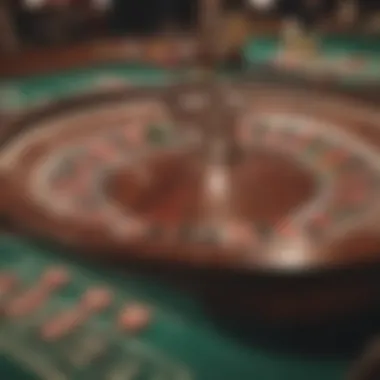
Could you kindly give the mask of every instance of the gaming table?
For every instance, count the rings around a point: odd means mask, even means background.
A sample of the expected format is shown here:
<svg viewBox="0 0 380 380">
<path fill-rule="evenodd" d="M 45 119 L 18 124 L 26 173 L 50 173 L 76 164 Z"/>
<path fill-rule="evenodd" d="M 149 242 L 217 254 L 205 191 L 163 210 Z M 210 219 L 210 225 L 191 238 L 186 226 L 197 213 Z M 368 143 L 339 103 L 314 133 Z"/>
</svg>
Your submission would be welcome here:
<svg viewBox="0 0 380 380">
<path fill-rule="evenodd" d="M 85 224 L 76 230 L 71 213 L 75 211 L 87 217 L 94 209 L 88 198 L 86 174 L 65 178 L 65 170 L 56 170 L 56 165 L 42 169 L 45 161 L 36 159 L 44 152 L 52 157 L 58 152 L 65 158 L 86 158 L 93 148 L 100 163 L 111 163 L 119 145 L 125 153 L 131 141 L 141 142 L 139 133 L 129 133 L 128 101 L 153 94 L 181 95 L 182 88 L 199 89 L 197 82 L 182 87 L 181 83 L 192 78 L 191 70 L 170 68 L 172 62 L 178 62 L 178 50 L 172 48 L 162 53 L 162 47 L 148 41 L 150 58 L 142 64 L 141 55 L 130 64 L 125 64 L 125 55 L 137 52 L 119 41 L 118 46 L 105 44 L 39 55 L 35 53 L 0 63 L 0 72 L 4 74 L 1 87 L 2 133 L 2 208 L 8 229 L 1 237 L 2 292 L 4 301 L 20 294 L 7 282 L 11 273 L 25 286 L 43 289 L 45 274 L 57 268 L 64 271 L 67 285 L 54 293 L 38 293 L 41 305 L 21 291 L 21 313 L 5 308 L 0 344 L 4 354 L 4 371 L 15 377 L 9 358 L 29 375 L 49 379 L 125 378 L 134 379 L 264 379 L 343 379 L 353 357 L 366 339 L 378 329 L 378 312 L 365 313 L 378 299 L 377 250 L 379 242 L 370 228 L 363 233 L 359 220 L 368 221 L 377 216 L 377 170 L 374 150 L 359 144 L 332 124 L 343 124 L 368 140 L 377 138 L 376 129 L 376 110 L 342 94 L 329 94 L 324 100 L 322 94 L 299 88 L 280 88 L 270 84 L 247 85 L 248 98 L 255 96 L 255 108 L 264 111 L 258 124 L 249 118 L 237 130 L 236 140 L 251 150 L 257 141 L 268 150 L 289 149 L 286 153 L 307 166 L 308 175 L 284 159 L 280 166 L 285 174 L 275 188 L 290 196 L 277 199 L 261 192 L 262 204 L 282 206 L 285 215 L 305 194 L 294 193 L 294 180 L 301 185 L 297 188 L 307 189 L 310 179 L 318 184 L 305 199 L 317 200 L 326 213 L 302 212 L 291 223 L 277 224 L 277 213 L 260 213 L 267 225 L 254 227 L 248 236 L 244 229 L 227 230 L 234 243 L 255 245 L 267 255 L 252 255 L 249 262 L 239 252 L 239 260 L 210 252 L 224 239 L 207 241 L 213 249 L 191 250 L 188 239 L 175 256 L 172 244 L 163 254 L 137 244 L 125 260 L 123 244 L 114 245 L 106 252 L 92 244 L 88 233 L 104 249 L 103 231 Z M 152 311 L 152 321 L 139 333 L 123 328 L 118 322 L 124 307 L 146 304 Z M 59 339 L 48 339 L 42 332 L 53 316 L 73 309 L 81 313 L 83 323 L 60 333 Z M 281 249 L 267 249 L 269 243 L 283 240 L 294 244 L 306 232 L 321 254 L 296 255 L 294 250 L 280 258 Z M 141 110 L 163 121 L 148 142 L 156 144 L 176 143 L 176 131 L 167 127 L 165 116 L 148 102 Z M 105 288 L 112 298 L 101 313 L 81 309 L 81 299 L 89 291 Z M 278 158 L 260 157 L 264 171 L 257 169 L 260 179 L 269 183 L 279 177 Z M 254 320 L 255 311 L 276 322 L 295 318 L 298 310 L 302 319 L 314 316 L 312 325 L 290 327 Z M 366 244 L 363 256 L 350 250 L 357 242 L 335 240 L 327 232 L 345 232 L 348 227 Z M 251 295 L 255 308 L 249 301 L 250 330 L 245 320 L 242 338 L 236 325 L 236 298 L 241 307 Z M 271 118 L 275 113 L 303 108 L 309 114 L 308 97 L 312 100 L 314 121 L 299 116 Z M 187 285 L 176 290 L 164 281 L 174 269 Z M 209 302 L 218 299 L 217 313 L 204 310 L 204 298 L 191 283 L 197 283 Z M 114 197 L 128 193 L 134 182 L 116 182 Z M 164 263 L 148 271 L 132 270 L 135 258 L 143 268 L 148 261 Z M 333 311 L 339 315 L 348 310 L 357 312 L 346 318 L 326 322 L 326 316 Z M 246 85 L 235 78 L 224 82 L 239 94 Z M 348 189 L 347 184 L 360 184 L 335 203 L 336 190 Z M 89 120 L 71 120 L 70 114 L 78 110 L 88 114 Z M 102 226 L 104 214 L 94 212 L 90 217 Z M 328 250 L 320 243 L 329 240 L 339 244 Z M 89 252 L 96 252 L 101 261 L 89 262 Z M 87 137 L 98 131 L 100 146 Z M 130 227 L 113 235 L 123 240 Z M 198 103 L 192 97 L 186 104 L 196 108 Z M 226 255 L 234 247 L 227 238 Z M 45 188 L 34 192 L 32 182 Z M 138 260 L 143 251 L 150 260 Z M 232 318 L 220 318 L 222 309 Z M 159 236 L 154 228 L 148 239 Z M 249 265 L 255 274 L 241 270 Z M 321 302 L 306 302 L 311 298 L 321 298 Z M 77 253 L 87 251 L 84 261 Z M 324 318 L 323 326 L 317 323 L 321 314 Z M 249 206 L 254 209 L 261 205 L 256 202 Z M 334 258 L 331 272 L 329 256 Z M 185 54 L 190 64 L 192 54 Z M 43 213 L 36 205 L 43 203 Z M 240 103 L 234 96 L 231 104 Z M 116 145 L 103 145 L 104 140 Z M 222 73 L 223 82 L 229 73 Z"/>
<path fill-rule="evenodd" d="M 379 50 L 378 37 L 374 35 L 333 34 L 329 33 L 321 34 L 318 38 L 318 51 L 315 57 L 308 59 L 297 58 L 291 59 L 281 58 L 282 43 L 278 36 L 273 33 L 252 38 L 245 44 L 244 55 L 248 65 L 253 68 L 261 67 L 269 71 L 268 75 L 279 74 L 289 77 L 293 80 L 303 80 L 317 85 L 339 87 L 346 91 L 359 92 L 370 94 L 376 98 L 378 93 L 379 73 Z"/>
</svg>

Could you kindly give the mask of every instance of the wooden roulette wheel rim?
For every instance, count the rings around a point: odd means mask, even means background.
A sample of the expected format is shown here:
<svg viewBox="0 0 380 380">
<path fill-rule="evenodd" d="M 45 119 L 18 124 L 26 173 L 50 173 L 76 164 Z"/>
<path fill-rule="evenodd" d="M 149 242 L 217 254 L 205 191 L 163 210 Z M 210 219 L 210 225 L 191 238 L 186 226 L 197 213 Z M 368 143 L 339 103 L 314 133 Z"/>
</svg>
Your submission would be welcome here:
<svg viewBox="0 0 380 380">
<path fill-rule="evenodd" d="M 216 86 L 208 84 L 179 84 L 161 88 L 135 88 L 61 102 L 24 116 L 4 129 L 0 159 L 4 196 L 4 212 L 11 221 L 31 232 L 106 259 L 175 263 L 194 268 L 222 269 L 241 272 L 296 273 L 361 266 L 372 266 L 379 263 L 380 171 L 380 115 L 376 110 L 357 100 L 305 89 L 225 80 Z"/>
</svg>

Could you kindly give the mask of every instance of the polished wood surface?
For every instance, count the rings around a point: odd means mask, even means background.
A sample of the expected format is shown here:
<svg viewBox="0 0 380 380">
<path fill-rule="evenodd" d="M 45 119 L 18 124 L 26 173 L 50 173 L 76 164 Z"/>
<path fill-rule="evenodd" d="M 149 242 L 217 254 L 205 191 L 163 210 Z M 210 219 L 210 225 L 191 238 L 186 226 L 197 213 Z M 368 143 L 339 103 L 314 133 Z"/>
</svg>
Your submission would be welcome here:
<svg viewBox="0 0 380 380">
<path fill-rule="evenodd" d="M 4 77 L 41 74 L 78 67 L 85 67 L 107 63 L 133 63 L 150 64 L 168 66 L 178 63 L 193 63 L 197 57 L 197 49 L 195 39 L 190 37 L 169 37 L 167 38 L 142 38 L 138 39 L 134 38 L 128 39 L 100 40 L 74 46 L 51 48 L 29 49 L 16 54 L 2 56 L 0 60 L 0 75 Z"/>
</svg>

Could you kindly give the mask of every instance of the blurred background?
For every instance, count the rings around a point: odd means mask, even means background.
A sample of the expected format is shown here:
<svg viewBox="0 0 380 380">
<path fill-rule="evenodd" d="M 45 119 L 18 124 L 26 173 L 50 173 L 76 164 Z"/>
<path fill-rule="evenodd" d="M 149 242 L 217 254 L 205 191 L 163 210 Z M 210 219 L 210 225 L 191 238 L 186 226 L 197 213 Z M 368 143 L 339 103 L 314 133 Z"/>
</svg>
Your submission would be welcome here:
<svg viewBox="0 0 380 380">
<path fill-rule="evenodd" d="M 197 21 L 198 1 L 192 0 L 140 0 L 136 1 L 126 0 L 0 0 L 0 49 L 4 52 L 10 52 L 26 46 L 66 44 L 83 40 L 116 35 L 139 34 L 189 33 L 196 27 Z M 227 22 L 233 22 L 238 29 L 249 18 L 249 29 L 275 28 L 282 19 L 288 17 L 301 17 L 305 23 L 311 24 L 317 19 L 327 25 L 332 18 L 336 20 L 328 26 L 337 29 L 336 19 L 331 16 L 337 13 L 341 14 L 339 27 L 344 28 L 344 18 L 349 19 L 353 11 L 356 15 L 355 24 L 349 23 L 358 32 L 370 31 L 375 33 L 380 31 L 380 2 L 373 0 L 305 0 L 301 1 L 291 0 L 224 0 Z M 306 11 L 305 3 L 312 11 Z"/>
</svg>

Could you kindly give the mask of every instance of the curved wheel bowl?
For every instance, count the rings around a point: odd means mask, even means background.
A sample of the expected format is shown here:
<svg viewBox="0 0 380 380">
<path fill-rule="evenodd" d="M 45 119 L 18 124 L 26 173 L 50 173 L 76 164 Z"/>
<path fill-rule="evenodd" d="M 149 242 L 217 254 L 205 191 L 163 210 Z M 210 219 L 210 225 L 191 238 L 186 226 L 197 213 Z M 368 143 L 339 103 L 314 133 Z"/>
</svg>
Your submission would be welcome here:
<svg viewBox="0 0 380 380">
<path fill-rule="evenodd" d="M 4 210 L 8 218 L 23 229 L 73 248 L 78 252 L 111 261 L 169 266 L 207 276 L 198 278 L 203 292 L 212 296 L 213 304 L 235 315 L 252 313 L 276 320 L 312 320 L 369 307 L 379 295 L 377 286 L 380 240 L 379 228 L 380 206 L 379 188 L 380 184 L 380 118 L 377 111 L 357 101 L 336 95 L 319 93 L 304 89 L 227 81 L 213 84 L 185 84 L 162 88 L 131 89 L 62 102 L 28 115 L 5 128 L 0 156 L 0 167 L 5 197 Z M 226 307 L 226 293 L 229 303 L 232 299 L 234 307 Z"/>
</svg>

